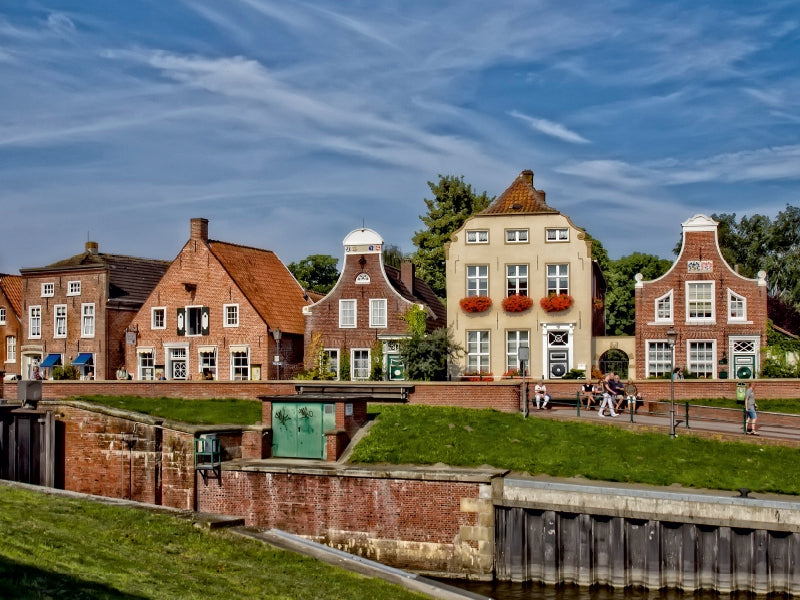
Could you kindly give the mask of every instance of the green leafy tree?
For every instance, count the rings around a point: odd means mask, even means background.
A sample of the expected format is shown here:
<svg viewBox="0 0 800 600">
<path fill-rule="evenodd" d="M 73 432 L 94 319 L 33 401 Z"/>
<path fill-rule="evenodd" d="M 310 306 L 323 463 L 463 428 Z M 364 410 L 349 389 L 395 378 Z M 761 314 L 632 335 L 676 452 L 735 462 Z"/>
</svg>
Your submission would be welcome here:
<svg viewBox="0 0 800 600">
<path fill-rule="evenodd" d="M 400 341 L 400 356 L 404 364 L 407 379 L 417 381 L 445 381 L 447 377 L 448 362 L 457 358 L 463 351 L 453 339 L 452 331 L 448 328 L 439 328 L 428 334 L 413 336 Z"/>
<path fill-rule="evenodd" d="M 406 257 L 398 246 L 394 245 L 385 245 L 383 252 L 383 260 L 385 265 L 392 266 L 399 269 Z"/>
<path fill-rule="evenodd" d="M 413 254 L 412 259 L 416 267 L 416 275 L 428 283 L 435 293 L 443 299 L 446 295 L 445 243 L 449 241 L 452 233 L 462 226 L 466 219 L 489 206 L 492 200 L 485 191 L 479 195 L 474 192 L 471 185 L 463 182 L 463 176 L 457 177 L 451 175 L 445 176 L 440 174 L 438 183 L 427 182 L 433 194 L 433 199 L 424 199 L 428 213 L 419 216 L 426 228 L 416 232 L 412 240 L 417 249 Z"/>
<path fill-rule="evenodd" d="M 314 254 L 296 263 L 292 262 L 287 267 L 288 269 L 305 289 L 309 289 L 320 294 L 325 294 L 329 292 L 335 284 L 338 279 L 339 273 L 337 268 L 338 260 L 329 255 Z"/>
<path fill-rule="evenodd" d="M 635 275 L 640 272 L 646 280 L 654 279 L 665 273 L 671 267 L 672 263 L 669 259 L 661 259 L 654 255 L 636 252 L 618 259 L 609 261 L 609 266 L 605 274 L 607 284 L 606 301 L 606 314 L 607 334 L 612 335 L 633 335 L 635 331 Z"/>
</svg>

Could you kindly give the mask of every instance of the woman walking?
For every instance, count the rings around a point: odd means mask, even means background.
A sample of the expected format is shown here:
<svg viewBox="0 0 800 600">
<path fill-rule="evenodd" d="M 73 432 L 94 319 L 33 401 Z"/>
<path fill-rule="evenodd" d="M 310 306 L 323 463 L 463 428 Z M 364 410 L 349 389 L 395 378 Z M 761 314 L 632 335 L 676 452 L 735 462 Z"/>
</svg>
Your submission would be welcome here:
<svg viewBox="0 0 800 600">
<path fill-rule="evenodd" d="M 756 432 L 757 408 L 757 404 L 756 406 L 754 391 L 752 382 L 748 382 L 745 397 L 745 406 L 747 414 L 746 427 L 746 433 L 752 435 L 758 436 L 761 435 Z"/>
</svg>

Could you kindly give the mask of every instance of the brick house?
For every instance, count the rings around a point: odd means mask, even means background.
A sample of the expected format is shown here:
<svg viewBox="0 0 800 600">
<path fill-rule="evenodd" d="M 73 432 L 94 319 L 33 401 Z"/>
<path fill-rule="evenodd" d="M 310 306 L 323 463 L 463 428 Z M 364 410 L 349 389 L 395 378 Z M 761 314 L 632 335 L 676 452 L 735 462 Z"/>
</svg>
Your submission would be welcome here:
<svg viewBox="0 0 800 600">
<path fill-rule="evenodd" d="M 0 357 L 2 361 L 0 371 L 3 375 L 16 376 L 20 375 L 18 352 L 18 346 L 22 332 L 22 278 L 18 275 L 0 274 L 0 344 Z"/>
<path fill-rule="evenodd" d="M 716 221 L 704 215 L 695 215 L 682 224 L 682 246 L 679 256 L 667 273 L 652 281 L 644 281 L 641 274 L 637 274 L 635 287 L 636 353 L 645 359 L 637 361 L 637 378 L 665 376 L 676 366 L 702 378 L 724 378 L 730 376 L 742 379 L 755 377 L 760 369 L 760 351 L 766 344 L 767 308 L 767 290 L 766 273 L 760 271 L 756 279 L 742 277 L 724 260 L 718 245 Z M 671 327 L 675 332 L 674 355 L 669 346 L 667 332 Z"/>
<path fill-rule="evenodd" d="M 414 266 L 407 260 L 398 268 L 383 264 L 383 239 L 374 230 L 363 228 L 350 232 L 344 239 L 344 263 L 339 279 L 333 289 L 322 299 L 302 309 L 305 316 L 305 364 L 308 369 L 313 368 L 320 350 L 327 356 L 329 368 L 338 378 L 344 354 L 350 365 L 349 374 L 351 380 L 370 379 L 372 361 L 377 351 L 381 353 L 380 362 L 384 379 L 404 379 L 404 373 L 398 352 L 398 340 L 408 336 L 408 325 L 402 316 L 414 305 L 422 306 L 428 313 L 426 328 L 430 331 L 444 326 L 446 322 L 446 311 L 440 300 L 426 283 L 414 275 Z"/>
<path fill-rule="evenodd" d="M 535 378 L 560 378 L 574 368 L 590 371 L 593 354 L 593 335 L 603 335 L 605 327 L 603 306 L 605 285 L 601 271 L 591 256 L 591 246 L 583 230 L 574 225 L 569 218 L 545 203 L 545 192 L 533 188 L 533 171 L 525 170 L 489 207 L 468 219 L 452 236 L 446 248 L 448 322 L 457 340 L 466 351 L 455 375 L 482 373 L 497 378 L 520 367 L 520 348 L 527 348 L 529 353 L 528 372 Z"/>
<path fill-rule="evenodd" d="M 85 247 L 85 252 L 44 267 L 21 269 L 23 306 L 22 328 L 23 340 L 20 350 L 20 366 L 22 377 L 27 379 L 34 365 L 40 365 L 44 376 L 51 377 L 53 367 L 72 364 L 79 369 L 81 378 L 111 379 L 124 358 L 123 344 L 127 327 L 168 266 L 169 262 L 100 252 L 97 242 L 89 241 Z"/>
<path fill-rule="evenodd" d="M 131 343 L 126 346 L 126 369 L 137 380 L 170 379 L 258 380 L 292 376 L 301 366 L 303 347 L 303 307 L 310 302 L 306 293 L 274 252 L 208 239 L 208 219 L 195 218 L 190 220 L 190 238 L 172 262 L 158 285 L 153 289 L 129 327 Z"/>
</svg>

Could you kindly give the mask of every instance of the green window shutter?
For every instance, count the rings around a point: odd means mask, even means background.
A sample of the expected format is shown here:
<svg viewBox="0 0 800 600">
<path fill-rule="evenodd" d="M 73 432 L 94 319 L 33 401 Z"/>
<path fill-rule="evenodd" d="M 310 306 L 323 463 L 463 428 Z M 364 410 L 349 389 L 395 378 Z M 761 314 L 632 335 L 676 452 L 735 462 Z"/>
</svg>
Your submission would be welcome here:
<svg viewBox="0 0 800 600">
<path fill-rule="evenodd" d="M 177 325 L 177 335 L 184 336 L 186 331 L 185 324 L 185 308 L 177 308 L 177 315 L 176 319 Z"/>
<path fill-rule="evenodd" d="M 208 307 L 202 307 L 201 322 L 201 331 L 202 335 L 209 335 L 210 312 Z"/>
</svg>

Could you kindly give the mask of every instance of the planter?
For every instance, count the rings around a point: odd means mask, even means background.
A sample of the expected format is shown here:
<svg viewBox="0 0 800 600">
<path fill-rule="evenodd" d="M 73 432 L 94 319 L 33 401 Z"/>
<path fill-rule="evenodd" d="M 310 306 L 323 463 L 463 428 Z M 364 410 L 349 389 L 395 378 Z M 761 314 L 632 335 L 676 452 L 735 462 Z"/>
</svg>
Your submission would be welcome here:
<svg viewBox="0 0 800 600">
<path fill-rule="evenodd" d="M 502 304 L 503 309 L 507 312 L 523 312 L 531 308 L 533 301 L 530 297 L 517 294 L 513 294 L 503 299 Z"/>
<path fill-rule="evenodd" d="M 566 310 L 570 308 L 574 302 L 573 297 L 568 294 L 552 294 L 541 299 L 540 302 L 541 307 L 547 312 L 558 312 Z"/>
<path fill-rule="evenodd" d="M 472 296 L 463 298 L 458 302 L 462 310 L 468 313 L 479 313 L 488 310 L 492 305 L 492 299 L 486 296 Z"/>
</svg>

